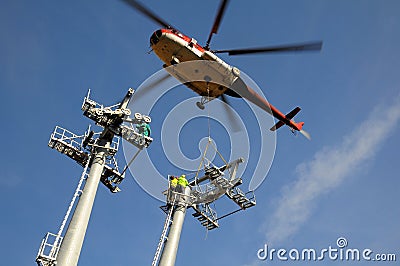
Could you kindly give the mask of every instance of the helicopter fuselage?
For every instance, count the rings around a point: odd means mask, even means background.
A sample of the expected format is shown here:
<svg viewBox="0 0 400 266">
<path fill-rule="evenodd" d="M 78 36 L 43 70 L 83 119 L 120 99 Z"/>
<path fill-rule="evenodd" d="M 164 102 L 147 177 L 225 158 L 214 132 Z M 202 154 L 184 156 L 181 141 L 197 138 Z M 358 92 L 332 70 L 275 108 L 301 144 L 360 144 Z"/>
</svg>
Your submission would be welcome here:
<svg viewBox="0 0 400 266">
<path fill-rule="evenodd" d="M 154 32 L 150 39 L 151 48 L 160 59 L 165 63 L 164 67 L 166 71 L 195 92 L 202 96 L 212 98 L 216 98 L 224 94 L 227 90 L 236 80 L 239 76 L 240 72 L 237 68 L 230 65 L 225 62 L 213 53 L 200 46 L 195 39 L 191 38 L 171 29 L 161 29 Z"/>
<path fill-rule="evenodd" d="M 279 122 L 270 130 L 274 131 L 286 123 L 293 131 L 302 131 L 303 122 L 297 123 L 291 119 L 300 109 L 299 107 L 295 108 L 292 112 L 286 115 L 281 112 L 264 98 L 258 94 L 252 89 L 246 85 L 240 77 L 240 70 L 228 64 L 217 56 L 211 51 L 199 45 L 196 40 L 185 35 L 173 29 L 159 29 L 153 33 L 150 39 L 150 44 L 152 49 L 155 53 L 164 63 L 164 69 L 172 76 L 201 96 L 209 101 L 225 94 L 235 97 L 242 97 L 247 99 L 279 120 Z"/>
<path fill-rule="evenodd" d="M 247 86 L 245 81 L 241 78 L 239 69 L 228 64 L 219 58 L 216 54 L 226 53 L 229 55 L 239 55 L 265 53 L 286 52 L 319 51 L 322 47 L 322 41 L 253 48 L 235 49 L 209 50 L 212 36 L 217 33 L 229 2 L 229 0 L 221 0 L 220 4 L 207 40 L 205 46 L 199 45 L 196 40 L 183 34 L 161 17 L 136 0 L 123 0 L 127 4 L 163 28 L 155 31 L 150 38 L 150 46 L 155 53 L 164 63 L 165 70 L 172 76 L 201 96 L 201 100 L 195 104 L 201 109 L 204 109 L 204 104 L 218 97 L 220 97 L 223 102 L 228 103 L 225 95 L 235 97 L 244 98 L 256 105 L 279 120 L 270 130 L 274 131 L 286 124 L 290 128 L 292 132 L 298 131 L 310 139 L 310 135 L 302 129 L 304 122 L 296 123 L 292 118 L 301 110 L 298 106 L 285 115 L 272 105 L 262 96 L 251 88 Z"/>
</svg>

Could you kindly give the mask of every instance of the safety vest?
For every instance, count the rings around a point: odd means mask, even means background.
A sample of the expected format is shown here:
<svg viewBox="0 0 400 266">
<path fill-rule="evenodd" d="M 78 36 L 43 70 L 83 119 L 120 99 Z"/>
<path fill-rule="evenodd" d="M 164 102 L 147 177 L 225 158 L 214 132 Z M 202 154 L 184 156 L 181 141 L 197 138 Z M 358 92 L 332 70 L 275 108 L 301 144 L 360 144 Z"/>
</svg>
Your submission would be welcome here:
<svg viewBox="0 0 400 266">
<path fill-rule="evenodd" d="M 151 133 L 151 130 L 149 124 L 146 124 L 145 126 L 144 135 L 150 137 Z"/>
<path fill-rule="evenodd" d="M 171 183 L 171 187 L 176 187 L 178 183 L 178 180 L 179 179 L 175 178 L 170 181 Z"/>
<path fill-rule="evenodd" d="M 151 129 L 149 125 L 150 124 L 145 123 L 144 121 L 143 123 L 136 126 L 138 129 L 139 133 L 143 134 L 145 136 L 149 137 L 151 134 Z"/>
<path fill-rule="evenodd" d="M 180 185 L 184 187 L 188 186 L 189 184 L 185 177 L 180 176 L 178 179 L 178 185 Z"/>
</svg>

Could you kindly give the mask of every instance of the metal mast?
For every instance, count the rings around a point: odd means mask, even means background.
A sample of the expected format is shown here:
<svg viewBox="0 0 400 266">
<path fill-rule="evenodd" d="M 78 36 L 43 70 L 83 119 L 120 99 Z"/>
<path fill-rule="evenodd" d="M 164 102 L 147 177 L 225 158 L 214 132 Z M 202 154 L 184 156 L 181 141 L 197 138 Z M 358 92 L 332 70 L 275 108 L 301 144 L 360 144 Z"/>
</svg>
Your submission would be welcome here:
<svg viewBox="0 0 400 266">
<path fill-rule="evenodd" d="M 60 249 L 57 259 L 57 266 L 72 266 L 77 265 L 86 232 L 94 201 L 105 163 L 106 156 L 111 142 L 113 138 L 113 134 L 108 129 L 104 129 L 100 137 L 96 148 L 94 149 L 93 156 L 93 160 L 91 164 L 90 171 L 86 182 L 72 218 L 69 225 L 62 243 Z"/>
<path fill-rule="evenodd" d="M 42 242 L 36 260 L 37 264 L 41 266 L 77 266 L 98 186 L 100 181 L 113 193 L 121 191 L 117 185 L 121 183 L 128 165 L 121 174 L 114 156 L 119 148 L 119 135 L 139 149 L 135 156 L 144 148 L 149 146 L 152 141 L 150 137 L 139 132 L 139 124 L 152 122 L 150 117 L 135 113 L 134 118 L 128 117 L 131 113 L 127 106 L 134 92 L 133 89 L 129 89 L 122 102 L 114 106 L 104 107 L 89 98 L 90 90 L 84 100 L 82 107 L 85 116 L 95 121 L 97 125 L 103 127 L 103 131 L 99 134 L 89 130 L 84 136 L 79 136 L 59 127 L 54 131 L 49 142 L 49 146 L 73 159 L 84 168 L 79 184 L 57 235 L 48 233 Z M 64 237 L 62 235 L 65 226 L 77 198 L 79 199 Z"/>
<path fill-rule="evenodd" d="M 172 195 L 174 198 L 173 202 L 171 203 L 170 212 L 172 212 L 172 221 L 167 218 L 166 221 L 170 227 L 169 232 L 163 232 L 160 241 L 166 241 L 161 257 L 159 264 L 159 266 L 174 266 L 175 264 L 180 238 L 187 207 L 190 201 L 189 199 L 190 195 L 190 187 L 185 187 L 184 194 L 176 192 L 173 192 Z M 159 254 L 156 253 L 155 257 L 153 261 L 153 265 L 157 265 L 156 264 Z M 168 237 L 166 237 L 166 233 L 168 233 Z M 164 229 L 165 227 L 167 224 L 165 224 Z"/>
</svg>

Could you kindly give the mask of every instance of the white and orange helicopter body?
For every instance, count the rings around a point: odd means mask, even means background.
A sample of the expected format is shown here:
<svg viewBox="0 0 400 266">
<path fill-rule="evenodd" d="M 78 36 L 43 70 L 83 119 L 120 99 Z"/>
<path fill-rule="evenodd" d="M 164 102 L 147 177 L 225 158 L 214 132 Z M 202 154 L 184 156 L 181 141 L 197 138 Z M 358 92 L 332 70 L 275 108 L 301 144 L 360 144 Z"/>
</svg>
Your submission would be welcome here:
<svg viewBox="0 0 400 266">
<path fill-rule="evenodd" d="M 221 4 L 206 44 L 204 47 L 198 44 L 196 40 L 183 34 L 171 26 L 135 0 L 123 0 L 165 28 L 154 31 L 150 38 L 150 45 L 155 54 L 164 62 L 163 66 L 168 73 L 177 79 L 202 97 L 201 101 L 196 104 L 199 108 L 204 109 L 204 104 L 214 99 L 219 97 L 226 103 L 225 95 L 245 98 L 262 109 L 275 117 L 278 121 L 270 130 L 274 131 L 284 125 L 286 125 L 294 132 L 300 132 L 308 138 L 311 136 L 302 129 L 304 122 L 295 122 L 292 118 L 301 110 L 298 106 L 286 115 L 281 112 L 264 98 L 255 92 L 252 88 L 248 87 L 240 76 L 240 70 L 228 64 L 216 55 L 216 53 L 226 53 L 233 55 L 273 52 L 304 51 L 320 50 L 323 42 L 317 42 L 289 45 L 270 47 L 243 49 L 219 50 L 209 50 L 209 44 L 212 37 L 217 31 L 228 2 L 228 0 L 222 0 Z"/>
</svg>

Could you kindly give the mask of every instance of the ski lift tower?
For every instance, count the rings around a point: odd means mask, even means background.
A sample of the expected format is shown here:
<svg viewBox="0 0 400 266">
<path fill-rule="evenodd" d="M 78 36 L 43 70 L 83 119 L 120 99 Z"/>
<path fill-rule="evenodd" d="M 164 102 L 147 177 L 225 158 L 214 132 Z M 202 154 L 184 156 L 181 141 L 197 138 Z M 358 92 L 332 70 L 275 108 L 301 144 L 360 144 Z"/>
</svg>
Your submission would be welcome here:
<svg viewBox="0 0 400 266">
<path fill-rule="evenodd" d="M 241 177 L 236 177 L 238 165 L 244 161 L 241 157 L 220 167 L 211 166 L 211 163 L 204 167 L 204 176 L 197 178 L 190 182 L 189 186 L 184 189 L 175 189 L 170 186 L 165 192 L 167 205 L 159 207 L 167 214 L 161 236 L 153 259 L 152 266 L 174 266 L 178 249 L 180 237 L 187 208 L 192 208 L 195 212 L 191 215 L 198 219 L 202 225 L 208 230 L 212 230 L 219 227 L 218 220 L 222 219 L 239 211 L 247 209 L 256 205 L 255 195 L 253 191 L 244 193 L 239 187 L 243 182 Z M 225 195 L 240 207 L 218 218 L 216 212 L 209 205 Z M 206 184 L 200 184 L 208 181 L 210 181 Z"/>
<path fill-rule="evenodd" d="M 130 117 L 131 111 L 127 107 L 131 98 L 134 93 L 134 89 L 129 89 L 123 100 L 118 104 L 106 107 L 90 99 L 90 89 L 82 105 L 83 114 L 92 120 L 99 126 L 103 127 L 102 132 L 96 133 L 89 128 L 84 135 L 77 135 L 67 130 L 57 126 L 52 134 L 48 146 L 68 156 L 84 168 L 76 190 L 57 234 L 47 233 L 42 242 L 35 262 L 40 266 L 76 266 L 78 262 L 95 197 L 100 180 L 113 194 L 120 191 L 119 185 L 122 181 L 129 166 L 143 148 L 147 148 L 153 140 L 141 132 L 142 126 L 151 122 L 151 117 L 136 112 L 133 118 Z M 117 162 L 114 156 L 118 150 L 120 136 L 138 148 L 138 150 L 129 163 L 120 173 Z M 63 237 L 64 229 L 69 220 L 68 229 Z M 68 217 L 73 213 L 72 218 Z"/>
</svg>

